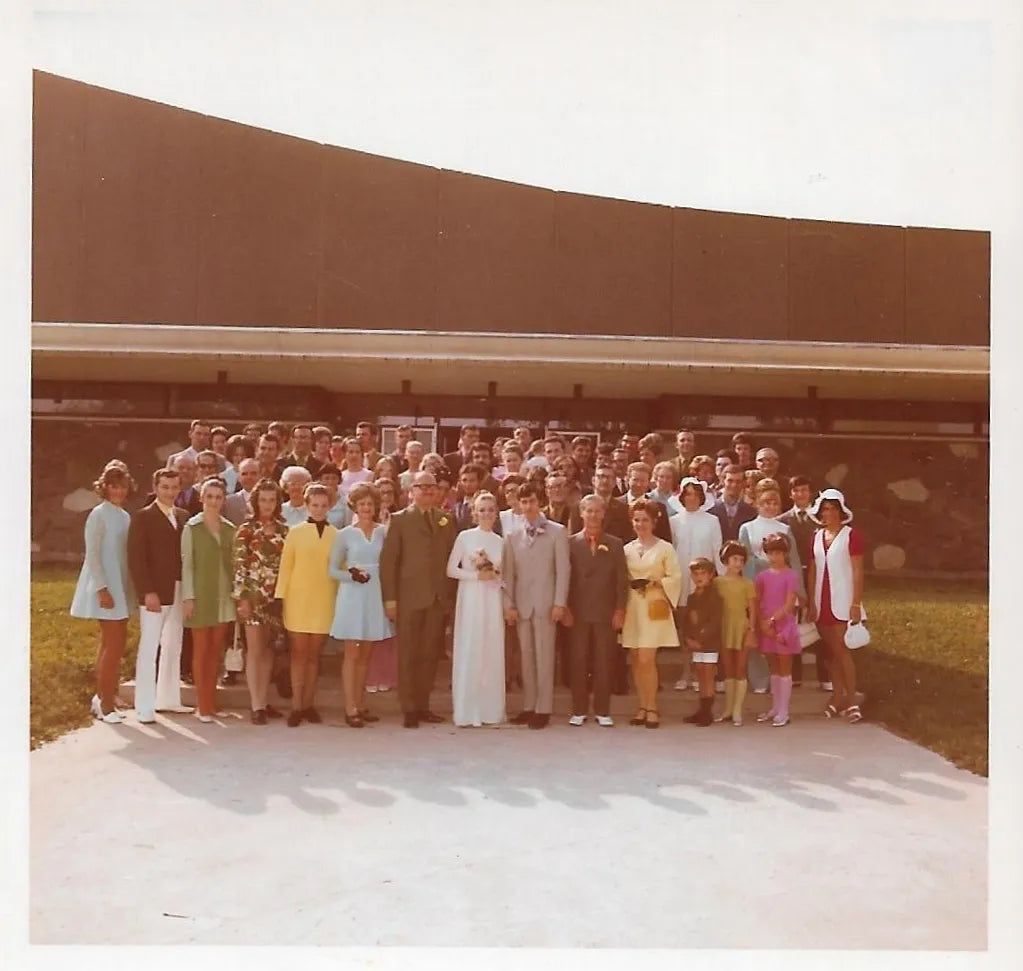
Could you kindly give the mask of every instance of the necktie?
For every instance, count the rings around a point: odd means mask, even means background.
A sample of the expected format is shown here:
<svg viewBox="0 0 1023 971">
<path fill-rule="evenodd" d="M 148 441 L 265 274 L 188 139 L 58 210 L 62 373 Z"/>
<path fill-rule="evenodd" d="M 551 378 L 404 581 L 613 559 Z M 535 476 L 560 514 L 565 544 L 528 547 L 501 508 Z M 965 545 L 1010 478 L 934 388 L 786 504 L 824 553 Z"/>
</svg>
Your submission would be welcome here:
<svg viewBox="0 0 1023 971">
<path fill-rule="evenodd" d="M 174 530 L 177 531 L 177 520 L 172 509 L 167 514 L 168 521 Z"/>
<path fill-rule="evenodd" d="M 435 525 L 434 512 L 431 508 L 424 512 L 428 529 L 432 535 L 435 531 Z"/>
<path fill-rule="evenodd" d="M 597 537 L 588 537 L 588 541 L 591 554 L 595 554 L 597 546 Z"/>
</svg>

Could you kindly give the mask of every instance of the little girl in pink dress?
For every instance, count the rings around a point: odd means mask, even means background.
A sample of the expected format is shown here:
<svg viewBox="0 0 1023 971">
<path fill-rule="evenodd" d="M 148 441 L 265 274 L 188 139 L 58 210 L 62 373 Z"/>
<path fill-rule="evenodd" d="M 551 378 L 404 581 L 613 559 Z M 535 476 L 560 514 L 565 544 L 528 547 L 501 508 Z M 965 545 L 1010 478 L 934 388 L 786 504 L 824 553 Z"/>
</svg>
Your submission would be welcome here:
<svg viewBox="0 0 1023 971">
<path fill-rule="evenodd" d="M 756 576 L 755 585 L 760 618 L 759 650 L 767 659 L 771 674 L 770 679 L 772 703 L 771 710 L 757 717 L 760 722 L 771 720 L 773 727 L 783 727 L 789 723 L 789 708 L 792 691 L 792 658 L 802 651 L 796 620 L 796 609 L 798 600 L 799 578 L 793 569 L 788 565 L 789 537 L 782 533 L 772 533 L 763 540 L 763 549 L 771 565 Z"/>
</svg>

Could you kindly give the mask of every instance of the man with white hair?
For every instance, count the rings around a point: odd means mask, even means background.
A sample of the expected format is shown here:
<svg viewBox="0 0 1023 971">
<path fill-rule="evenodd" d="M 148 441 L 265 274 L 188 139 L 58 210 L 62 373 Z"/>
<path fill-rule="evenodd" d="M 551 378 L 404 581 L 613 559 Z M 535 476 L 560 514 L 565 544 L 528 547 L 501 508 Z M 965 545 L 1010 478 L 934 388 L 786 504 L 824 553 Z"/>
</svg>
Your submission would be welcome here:
<svg viewBox="0 0 1023 971">
<path fill-rule="evenodd" d="M 778 454 L 773 448 L 765 447 L 758 450 L 755 457 L 755 462 L 757 470 L 762 473 L 765 477 L 777 480 L 778 473 L 780 462 Z"/>
</svg>

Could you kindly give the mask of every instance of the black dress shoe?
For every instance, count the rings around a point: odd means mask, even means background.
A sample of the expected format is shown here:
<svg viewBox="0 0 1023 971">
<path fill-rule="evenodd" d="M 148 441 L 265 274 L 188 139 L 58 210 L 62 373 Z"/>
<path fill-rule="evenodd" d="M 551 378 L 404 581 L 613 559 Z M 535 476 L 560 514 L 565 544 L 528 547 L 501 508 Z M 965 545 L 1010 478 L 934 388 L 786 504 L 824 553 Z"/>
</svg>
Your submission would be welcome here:
<svg viewBox="0 0 1023 971">
<path fill-rule="evenodd" d="M 441 723 L 446 720 L 442 717 L 428 710 L 426 711 L 420 711 L 418 714 L 419 721 L 434 724 Z"/>
<path fill-rule="evenodd" d="M 296 727 L 300 725 L 303 719 L 303 712 L 294 709 L 289 715 L 287 719 L 287 727 Z"/>
<path fill-rule="evenodd" d="M 236 682 L 236 672 L 226 672 L 222 683 L 226 686 L 233 686 Z"/>
<path fill-rule="evenodd" d="M 344 716 L 345 721 L 348 726 L 354 728 L 360 728 L 364 727 L 365 723 L 358 713 L 354 716 L 346 713 Z"/>
<path fill-rule="evenodd" d="M 529 724 L 533 718 L 535 713 L 531 711 L 525 711 L 525 710 L 510 719 L 510 724 L 519 725 Z"/>
<path fill-rule="evenodd" d="M 252 724 L 257 725 L 267 725 L 267 715 L 265 709 L 260 709 L 252 712 L 251 717 Z"/>
<path fill-rule="evenodd" d="M 548 714 L 535 713 L 530 719 L 528 723 L 528 728 L 538 730 L 547 727 L 551 716 Z"/>
<path fill-rule="evenodd" d="M 311 706 L 303 711 L 303 718 L 307 721 L 314 724 L 318 724 L 322 722 L 322 718 L 316 709 Z"/>
<path fill-rule="evenodd" d="M 374 715 L 366 709 L 359 709 L 358 714 L 364 723 L 369 724 L 379 722 L 379 716 Z"/>
<path fill-rule="evenodd" d="M 419 719 L 416 713 L 409 713 L 404 715 L 403 724 L 405 728 L 419 728 Z"/>
<path fill-rule="evenodd" d="M 273 706 L 269 704 L 267 704 L 264 710 L 267 718 L 274 719 L 278 719 L 284 717 L 282 713 Z"/>
</svg>

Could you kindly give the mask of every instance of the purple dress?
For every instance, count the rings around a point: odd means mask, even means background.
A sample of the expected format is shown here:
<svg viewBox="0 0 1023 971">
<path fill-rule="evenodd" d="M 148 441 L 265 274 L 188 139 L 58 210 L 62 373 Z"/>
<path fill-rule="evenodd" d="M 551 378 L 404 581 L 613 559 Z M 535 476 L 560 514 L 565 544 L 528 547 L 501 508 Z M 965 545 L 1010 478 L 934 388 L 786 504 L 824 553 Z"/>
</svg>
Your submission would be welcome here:
<svg viewBox="0 0 1023 971">
<path fill-rule="evenodd" d="M 798 595 L 799 581 L 794 571 L 789 568 L 781 570 L 765 569 L 757 575 L 754 582 L 759 605 L 760 618 L 765 619 L 783 606 L 790 594 Z M 764 654 L 799 654 L 802 650 L 795 617 L 792 613 L 786 615 L 776 623 L 776 638 L 759 634 L 759 650 Z"/>
</svg>

